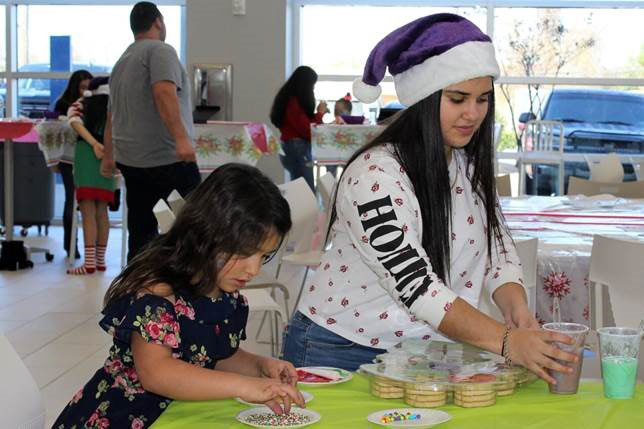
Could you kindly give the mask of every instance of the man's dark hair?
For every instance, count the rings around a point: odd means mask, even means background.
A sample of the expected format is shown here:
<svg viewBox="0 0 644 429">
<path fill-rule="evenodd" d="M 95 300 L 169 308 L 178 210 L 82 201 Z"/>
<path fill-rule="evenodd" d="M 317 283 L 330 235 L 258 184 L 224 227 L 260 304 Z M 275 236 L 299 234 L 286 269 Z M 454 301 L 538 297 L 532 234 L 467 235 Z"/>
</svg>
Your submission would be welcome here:
<svg viewBox="0 0 644 429">
<path fill-rule="evenodd" d="M 148 31 L 152 26 L 156 19 L 162 16 L 162 15 L 156 5 L 150 2 L 143 1 L 135 4 L 130 15 L 130 26 L 134 35 Z"/>
</svg>

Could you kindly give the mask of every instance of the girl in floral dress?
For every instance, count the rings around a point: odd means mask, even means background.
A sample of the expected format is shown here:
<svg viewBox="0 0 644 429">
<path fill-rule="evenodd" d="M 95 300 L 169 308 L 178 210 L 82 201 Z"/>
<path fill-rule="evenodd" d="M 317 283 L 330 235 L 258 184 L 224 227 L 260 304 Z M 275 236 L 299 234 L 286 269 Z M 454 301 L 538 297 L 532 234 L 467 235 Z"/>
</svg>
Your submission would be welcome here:
<svg viewBox="0 0 644 429">
<path fill-rule="evenodd" d="M 101 327 L 113 336 L 113 344 L 104 365 L 72 399 L 54 424 L 53 428 L 143 428 L 151 425 L 173 400 L 209 400 L 239 397 L 250 402 L 265 403 L 277 413 L 288 412 L 291 402 L 304 406 L 302 395 L 296 390 L 297 373 L 290 363 L 245 352 L 238 346 L 246 337 L 245 329 L 248 313 L 248 305 L 240 290 L 274 254 L 291 225 L 289 206 L 275 185 L 255 168 L 238 164 L 228 164 L 214 171 L 189 197 L 170 230 L 150 243 L 111 284 L 106 294 Z M 284 409 L 277 403 L 278 396 L 284 403 Z"/>
<path fill-rule="evenodd" d="M 380 93 L 379 84 L 388 68 L 393 75 L 399 101 L 406 107 L 376 139 L 357 151 L 348 161 L 335 194 L 330 224 L 331 248 L 324 253 L 320 267 L 305 291 L 285 335 L 284 358 L 299 366 L 334 366 L 352 370 L 406 339 L 454 339 L 505 356 L 507 363 L 516 362 L 554 384 L 554 380 L 544 369 L 572 372 L 559 362 L 573 362 L 575 356 L 552 347 L 551 341 L 573 342 L 571 338 L 541 330 L 528 306 L 522 283 L 522 268 L 498 207 L 493 164 L 494 79 L 500 74 L 491 39 L 465 18 L 451 14 L 436 14 L 417 19 L 387 35 L 370 53 L 362 78 L 354 83 L 353 92 L 364 103 L 376 102 Z M 482 293 L 490 294 L 504 315 L 505 323 L 501 323 L 476 310 Z"/>
</svg>

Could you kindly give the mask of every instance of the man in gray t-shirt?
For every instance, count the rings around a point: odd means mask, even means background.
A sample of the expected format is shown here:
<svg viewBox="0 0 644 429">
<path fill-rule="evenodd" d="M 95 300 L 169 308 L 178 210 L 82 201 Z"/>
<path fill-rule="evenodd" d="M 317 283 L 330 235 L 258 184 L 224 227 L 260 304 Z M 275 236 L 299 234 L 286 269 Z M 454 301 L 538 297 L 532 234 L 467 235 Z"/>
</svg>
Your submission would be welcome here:
<svg viewBox="0 0 644 429">
<path fill-rule="evenodd" d="M 130 22 L 135 40 L 125 51 L 114 66 L 110 79 L 110 100 L 105 138 L 105 152 L 100 171 L 106 175 L 112 174 L 115 164 L 124 176 L 127 192 L 129 261 L 148 242 L 158 234 L 158 225 L 152 210 L 159 198 L 166 198 L 173 189 L 177 189 L 184 197 L 199 184 L 200 179 L 192 136 L 192 107 L 188 77 L 173 47 L 165 43 L 166 30 L 162 15 L 154 4 L 149 2 L 139 2 L 131 9 Z"/>
</svg>

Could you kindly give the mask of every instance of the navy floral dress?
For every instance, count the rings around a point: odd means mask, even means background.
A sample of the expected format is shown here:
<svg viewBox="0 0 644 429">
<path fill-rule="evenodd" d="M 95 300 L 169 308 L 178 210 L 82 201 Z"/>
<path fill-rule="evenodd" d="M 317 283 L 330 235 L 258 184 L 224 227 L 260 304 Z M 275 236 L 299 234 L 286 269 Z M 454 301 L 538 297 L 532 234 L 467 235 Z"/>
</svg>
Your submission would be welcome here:
<svg viewBox="0 0 644 429">
<path fill-rule="evenodd" d="M 145 341 L 170 347 L 175 358 L 206 368 L 213 369 L 217 361 L 230 357 L 238 349 L 240 341 L 246 338 L 245 330 L 248 314 L 248 306 L 245 297 L 239 294 L 225 294 L 216 299 L 200 296 L 194 296 L 180 291 L 175 294 L 175 303 L 153 294 L 131 294 L 120 299 L 103 311 L 104 317 L 99 323 L 101 327 L 114 337 L 113 344 L 104 365 L 72 399 L 52 427 L 56 429 L 105 428 L 115 428 L 142 429 L 150 426 L 173 400 L 144 390 L 137 376 L 130 346 L 130 338 L 133 331 L 139 333 Z"/>
</svg>

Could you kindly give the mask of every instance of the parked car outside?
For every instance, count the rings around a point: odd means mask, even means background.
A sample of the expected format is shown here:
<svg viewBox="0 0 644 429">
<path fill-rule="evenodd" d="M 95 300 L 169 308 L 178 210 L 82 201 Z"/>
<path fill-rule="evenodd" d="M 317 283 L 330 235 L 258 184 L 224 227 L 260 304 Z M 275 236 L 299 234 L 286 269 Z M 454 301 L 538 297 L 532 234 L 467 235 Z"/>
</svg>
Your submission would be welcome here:
<svg viewBox="0 0 644 429">
<path fill-rule="evenodd" d="M 45 111 L 52 110 L 55 100 L 50 100 L 50 79 L 24 78 L 18 79 L 18 113 L 23 116 L 35 118 L 43 117 Z M 111 67 L 101 65 L 89 64 L 79 64 L 77 63 L 72 65 L 72 71 L 84 69 L 94 73 L 110 73 Z M 38 63 L 25 65 L 19 68 L 18 72 L 49 72 L 50 68 L 49 64 L 40 64 Z M 4 109 L 6 105 L 5 99 L 6 95 L 6 85 L 0 86 L 0 109 L 2 116 L 6 116 Z"/>
<path fill-rule="evenodd" d="M 622 155 L 644 154 L 644 94 L 622 91 L 579 88 L 581 89 L 554 89 L 549 96 L 540 119 L 562 121 L 564 126 L 564 151 L 591 154 L 615 152 Z M 556 188 L 558 167 L 550 165 L 538 165 L 533 170 L 534 176 L 528 185 L 528 193 L 543 195 L 551 195 Z M 590 175 L 588 165 L 584 162 L 565 162 L 564 180 L 566 188 L 570 176 L 588 179 Z M 624 163 L 624 181 L 637 180 L 631 163 Z M 536 117 L 530 113 L 523 113 L 518 121 L 524 123 Z M 555 131 L 555 148 L 558 148 L 558 131 Z"/>
</svg>

